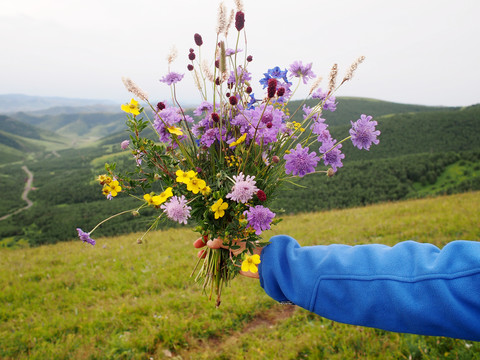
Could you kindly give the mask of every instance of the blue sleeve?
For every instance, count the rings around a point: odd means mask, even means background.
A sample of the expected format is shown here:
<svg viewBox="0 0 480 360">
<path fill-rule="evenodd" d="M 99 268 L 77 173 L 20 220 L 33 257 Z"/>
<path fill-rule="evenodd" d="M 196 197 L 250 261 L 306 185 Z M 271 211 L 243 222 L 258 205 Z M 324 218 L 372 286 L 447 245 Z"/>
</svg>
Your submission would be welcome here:
<svg viewBox="0 0 480 360">
<path fill-rule="evenodd" d="M 344 323 L 377 328 L 397 332 L 450 337 L 480 341 L 480 242 L 466 241 L 453 241 L 440 250 L 437 246 L 410 241 L 402 242 L 392 247 L 376 244 L 351 246 L 337 245 L 301 247 L 293 238 L 286 236 L 274 236 L 270 244 L 262 250 L 259 268 L 260 282 L 267 294 L 277 301 L 290 301 L 325 318 Z"/>
</svg>

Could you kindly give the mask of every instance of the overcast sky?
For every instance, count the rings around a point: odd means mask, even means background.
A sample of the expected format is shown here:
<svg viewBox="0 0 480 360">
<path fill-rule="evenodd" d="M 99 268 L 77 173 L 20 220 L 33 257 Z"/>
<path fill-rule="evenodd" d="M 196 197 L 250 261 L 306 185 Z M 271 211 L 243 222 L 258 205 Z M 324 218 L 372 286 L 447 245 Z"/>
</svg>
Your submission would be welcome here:
<svg viewBox="0 0 480 360">
<path fill-rule="evenodd" d="M 327 79 L 332 63 L 338 63 L 341 75 L 360 54 L 367 58 L 358 69 L 352 81 L 338 92 L 337 96 L 359 96 L 404 103 L 457 106 L 480 103 L 480 20 L 480 0 L 406 0 L 398 1 L 376 0 L 244 0 L 249 54 L 255 58 L 250 67 L 254 80 L 258 80 L 267 69 L 275 66 L 286 67 L 294 61 L 313 62 L 314 73 Z M 105 99 L 126 102 L 131 98 L 122 85 L 121 76 L 128 76 L 144 89 L 154 102 L 169 99 L 169 88 L 158 81 L 167 71 L 166 56 L 174 44 L 179 55 L 171 70 L 187 74 L 178 86 L 178 94 L 186 105 L 201 101 L 186 68 L 188 49 L 194 47 L 193 34 L 197 32 L 203 36 L 202 56 L 212 58 L 219 0 L 12 0 L 3 2 L 0 8 L 0 94 L 19 93 L 34 95 Z M 235 7 L 234 0 L 224 0 L 229 10 Z M 260 87 L 256 81 L 254 90 L 260 94 Z M 234 48 L 234 38 L 230 37 L 229 45 Z"/>
</svg>

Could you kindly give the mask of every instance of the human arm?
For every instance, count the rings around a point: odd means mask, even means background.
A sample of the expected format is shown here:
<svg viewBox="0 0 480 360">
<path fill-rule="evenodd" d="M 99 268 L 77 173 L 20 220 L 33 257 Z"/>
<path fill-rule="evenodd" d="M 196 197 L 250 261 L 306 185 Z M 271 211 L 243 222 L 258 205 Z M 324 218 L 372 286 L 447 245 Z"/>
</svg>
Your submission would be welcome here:
<svg viewBox="0 0 480 360">
<path fill-rule="evenodd" d="M 263 249 L 259 266 L 260 282 L 267 294 L 278 301 L 289 301 L 319 315 L 335 321 L 399 332 L 452 337 L 480 341 L 480 242 L 455 241 L 440 249 L 430 244 L 423 244 L 410 241 L 400 243 L 392 247 L 376 244 L 352 246 L 338 245 L 301 247 L 293 238 L 286 236 L 276 236 L 271 239 L 271 244 Z"/>
</svg>

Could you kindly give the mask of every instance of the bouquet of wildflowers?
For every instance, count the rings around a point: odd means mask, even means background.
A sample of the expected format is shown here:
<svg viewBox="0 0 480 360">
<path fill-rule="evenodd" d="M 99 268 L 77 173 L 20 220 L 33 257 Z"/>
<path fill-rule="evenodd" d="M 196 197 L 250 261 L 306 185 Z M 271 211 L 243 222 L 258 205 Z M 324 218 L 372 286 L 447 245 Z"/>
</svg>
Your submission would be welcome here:
<svg viewBox="0 0 480 360">
<path fill-rule="evenodd" d="M 123 191 L 139 199 L 138 213 L 145 207 L 154 207 L 159 212 L 152 223 L 152 228 L 162 219 L 167 218 L 175 222 L 194 225 L 204 239 L 223 239 L 223 248 L 204 250 L 194 270 L 196 279 L 220 302 L 221 289 L 241 270 L 256 272 L 260 258 L 252 253 L 256 246 L 264 246 L 260 235 L 280 220 L 269 206 L 281 184 L 310 174 L 321 173 L 331 176 L 342 166 L 342 142 L 350 139 L 357 148 L 368 150 L 371 144 L 377 144 L 379 132 L 371 116 L 362 115 L 352 125 L 349 136 L 338 142 L 331 135 L 322 115 L 323 111 L 335 111 L 337 104 L 334 95 L 339 86 L 351 79 L 355 70 L 364 58 L 357 58 L 337 87 L 337 65 L 332 66 L 326 90 L 319 89 L 320 79 L 316 79 L 310 87 L 309 97 L 316 100 L 316 106 L 308 107 L 302 103 L 294 112 L 303 112 L 303 122 L 293 121 L 288 106 L 298 87 L 316 78 L 311 65 L 296 61 L 286 69 L 276 67 L 269 69 L 259 81 L 265 92 L 257 99 L 252 90 L 252 76 L 248 68 L 254 57 L 242 52 L 238 45 L 244 33 L 245 16 L 241 2 L 236 0 L 237 9 L 228 18 L 224 5 L 220 5 L 215 45 L 210 63 L 201 58 L 203 40 L 200 34 L 194 34 L 195 48 L 189 49 L 187 69 L 192 75 L 203 101 L 189 116 L 176 96 L 176 87 L 185 75 L 169 70 L 175 55 L 168 56 L 169 71 L 160 81 L 171 88 L 172 103 L 160 102 L 153 106 L 145 93 L 130 79 L 123 79 L 126 88 L 148 107 L 146 111 L 135 98 L 121 107 L 127 114 L 127 125 L 131 133 L 130 139 L 122 142 L 121 147 L 132 151 L 136 167 L 135 171 L 122 174 L 116 171 L 115 165 L 106 165 L 107 173 L 98 178 L 105 196 L 110 200 Z M 236 47 L 228 48 L 229 31 L 232 25 L 235 29 Z M 81 239 L 94 245 L 91 233 L 77 229 Z M 155 138 L 151 139 L 141 134 L 148 127 L 154 130 Z"/>
</svg>

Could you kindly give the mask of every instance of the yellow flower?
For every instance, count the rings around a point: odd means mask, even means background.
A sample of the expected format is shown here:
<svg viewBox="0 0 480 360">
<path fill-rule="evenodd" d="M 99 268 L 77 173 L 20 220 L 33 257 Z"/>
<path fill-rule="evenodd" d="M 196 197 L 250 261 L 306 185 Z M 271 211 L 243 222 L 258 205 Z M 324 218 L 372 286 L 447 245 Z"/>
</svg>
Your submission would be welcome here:
<svg viewBox="0 0 480 360">
<path fill-rule="evenodd" d="M 188 184 L 188 182 L 197 175 L 193 170 L 187 171 L 189 172 L 184 172 L 181 170 L 177 170 L 175 174 L 177 175 L 176 182 L 178 182 Z"/>
<path fill-rule="evenodd" d="M 224 216 L 225 215 L 225 211 L 228 207 L 228 203 L 224 202 L 223 203 L 223 199 L 219 199 L 216 203 L 211 206 L 211 210 L 215 213 L 214 214 L 215 219 L 217 219 Z"/>
<path fill-rule="evenodd" d="M 112 178 L 104 174 L 103 175 L 99 175 L 97 178 L 97 179 L 100 183 L 101 185 L 108 184 L 112 181 Z"/>
<path fill-rule="evenodd" d="M 201 194 L 205 196 L 210 194 L 211 192 L 211 188 L 208 186 L 204 187 L 206 188 L 200 189 L 200 192 L 203 193 Z"/>
<path fill-rule="evenodd" d="M 160 205 L 160 196 L 156 195 L 157 196 L 153 196 L 150 194 L 145 194 L 143 197 L 144 199 L 149 205 L 158 206 Z"/>
<path fill-rule="evenodd" d="M 257 265 L 261 262 L 260 257 L 258 254 L 251 255 L 246 254 L 244 260 L 241 265 L 241 270 L 245 272 L 249 272 L 256 273 L 258 272 L 258 268 Z"/>
<path fill-rule="evenodd" d="M 169 132 L 169 133 L 179 136 L 183 135 L 183 133 L 181 129 L 172 125 L 173 126 L 167 127 L 167 129 Z"/>
<path fill-rule="evenodd" d="M 104 185 L 103 189 L 102 187 L 102 192 L 104 196 L 108 196 L 110 193 L 111 189 L 108 185 Z"/>
<path fill-rule="evenodd" d="M 121 105 L 121 109 L 126 112 L 128 113 L 132 113 L 134 115 L 138 115 L 140 114 L 140 110 L 138 106 L 138 102 L 136 101 L 132 98 L 130 104 L 125 104 Z"/>
<path fill-rule="evenodd" d="M 113 197 L 117 196 L 118 193 L 121 192 L 122 188 L 119 185 L 119 183 L 116 179 L 109 184 L 110 190 L 110 195 Z"/>
<path fill-rule="evenodd" d="M 173 196 L 172 187 L 168 187 L 165 191 L 160 194 L 159 197 L 160 204 L 164 203 L 168 198 Z"/>
<path fill-rule="evenodd" d="M 187 190 L 191 191 L 195 194 L 199 193 L 198 192 L 206 187 L 206 182 L 203 180 L 196 177 L 195 177 L 191 179 L 190 180 L 187 184 Z"/>
<path fill-rule="evenodd" d="M 230 144 L 229 147 L 237 146 L 238 145 L 244 142 L 246 138 L 246 134 L 245 132 L 242 136 Z"/>
</svg>

